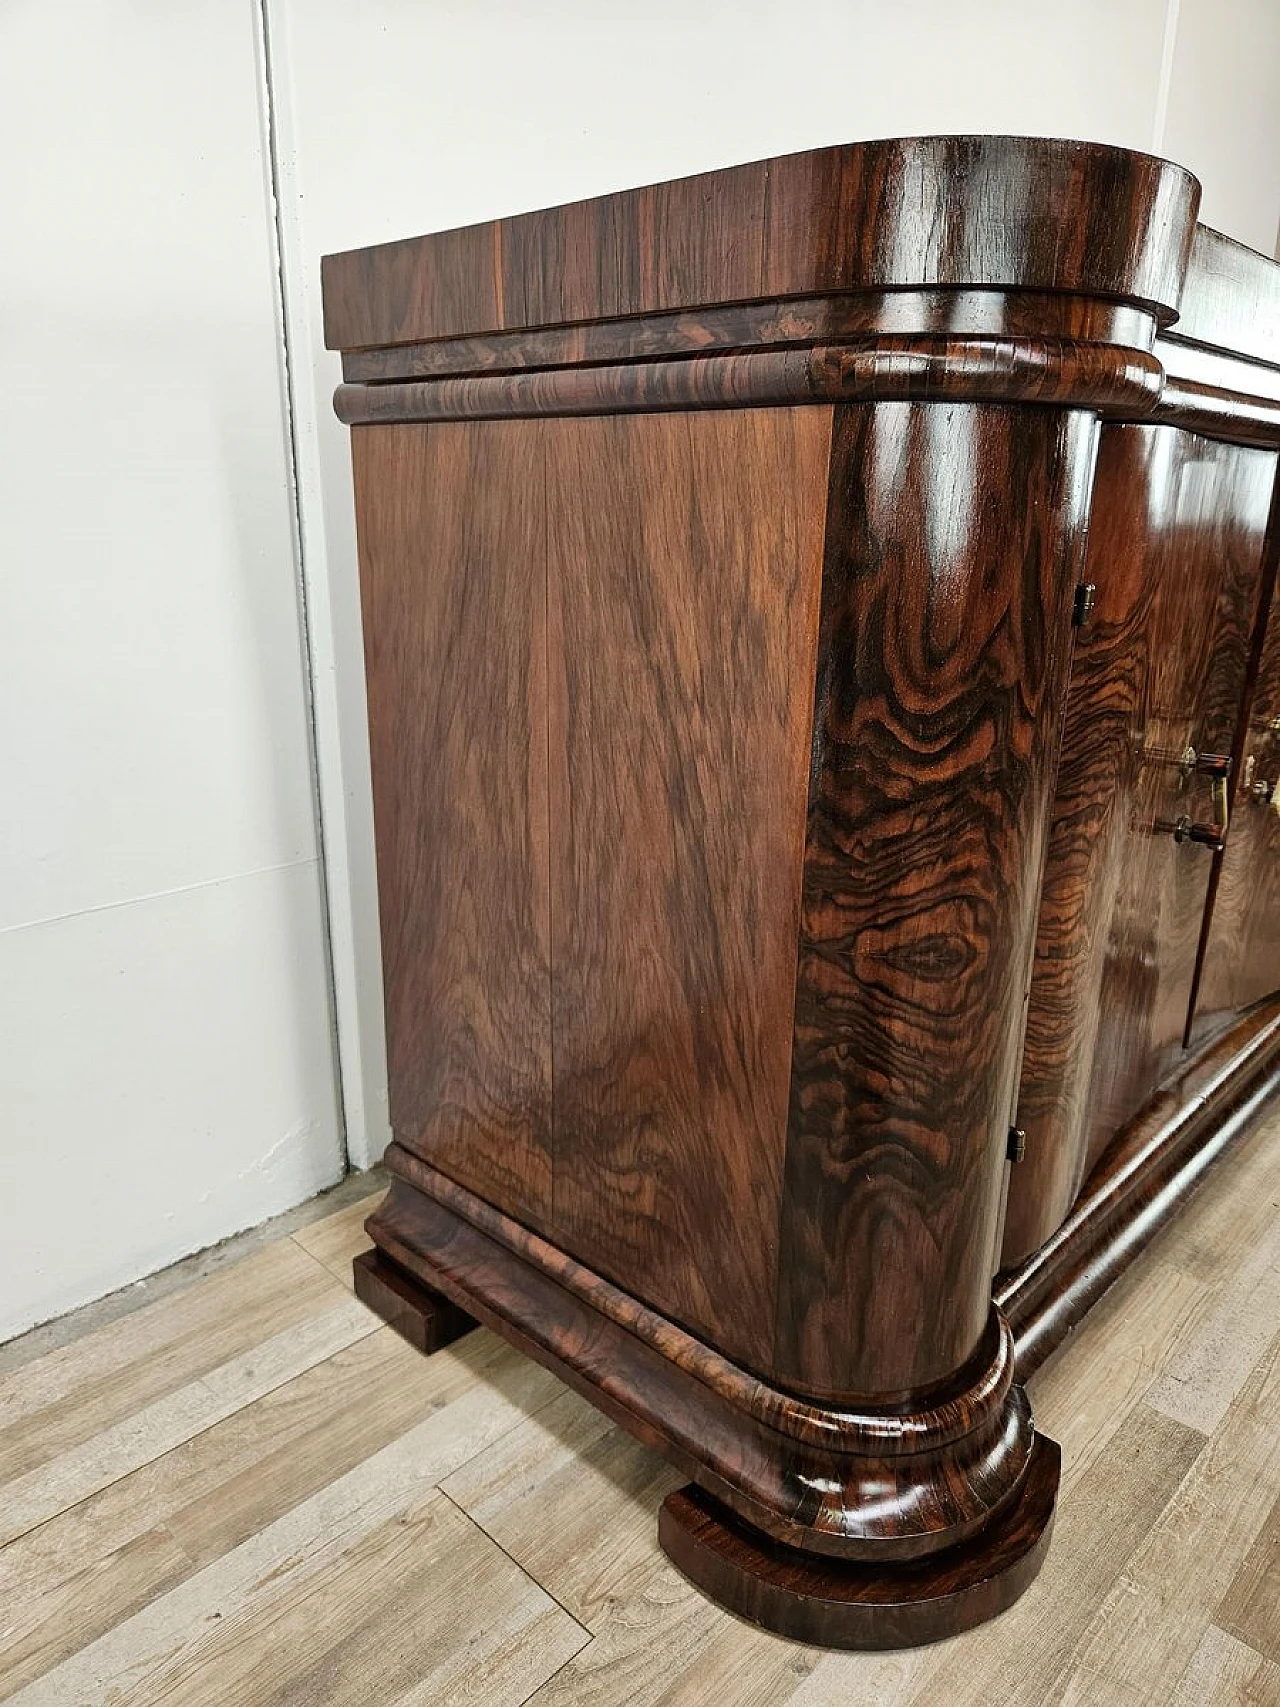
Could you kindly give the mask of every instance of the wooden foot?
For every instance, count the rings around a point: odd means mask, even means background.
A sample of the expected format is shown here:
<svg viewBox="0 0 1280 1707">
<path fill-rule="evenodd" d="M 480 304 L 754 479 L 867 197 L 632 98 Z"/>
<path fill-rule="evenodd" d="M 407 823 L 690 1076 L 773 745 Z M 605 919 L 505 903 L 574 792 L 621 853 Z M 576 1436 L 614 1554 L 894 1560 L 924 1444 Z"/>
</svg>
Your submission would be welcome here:
<svg viewBox="0 0 1280 1707">
<path fill-rule="evenodd" d="M 1059 1477 L 1060 1451 L 1055 1442 L 1037 1435 L 1019 1495 L 973 1542 L 913 1562 L 896 1565 L 852 1564 L 801 1552 L 776 1544 L 740 1522 L 693 1484 L 666 1497 L 659 1516 L 659 1543 L 683 1575 L 719 1603 L 753 1623 L 794 1640 L 827 1647 L 870 1650 L 912 1647 L 950 1637 L 994 1617 L 1015 1602 L 1036 1576 L 1048 1545 Z"/>
<path fill-rule="evenodd" d="M 357 1297 L 416 1349 L 426 1355 L 441 1349 L 479 1325 L 476 1320 L 449 1300 L 431 1290 L 393 1263 L 380 1251 L 373 1249 L 360 1254 L 353 1261 L 354 1289 Z"/>
</svg>

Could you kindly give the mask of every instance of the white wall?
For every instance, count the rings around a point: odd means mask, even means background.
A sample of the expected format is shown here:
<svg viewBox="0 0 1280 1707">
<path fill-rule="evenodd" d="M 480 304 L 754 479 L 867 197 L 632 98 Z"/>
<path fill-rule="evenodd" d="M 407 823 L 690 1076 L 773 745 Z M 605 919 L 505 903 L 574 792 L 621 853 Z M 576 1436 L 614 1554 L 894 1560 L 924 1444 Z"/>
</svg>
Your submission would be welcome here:
<svg viewBox="0 0 1280 1707">
<path fill-rule="evenodd" d="M 287 313 L 298 391 L 305 556 L 317 653 L 317 718 L 349 1142 L 354 1158 L 371 1160 L 386 1142 L 385 1079 L 352 508 L 346 437 L 328 407 L 340 365 L 322 346 L 318 267 L 321 254 L 787 151 L 870 136 L 970 130 L 1077 136 L 1161 152 L 1164 144 L 1205 179 L 1205 217 L 1270 252 L 1280 203 L 1280 4 L 1270 0 L 1160 0 L 898 0 L 813 0 L 801 10 L 777 0 L 546 0 L 532 5 L 510 0 L 267 0 L 280 145 Z"/>
<path fill-rule="evenodd" d="M 0 13 L 0 371 L 4 390 L 0 482 L 0 1339 L 303 1199 L 342 1173 L 336 1098 L 274 295 L 273 229 L 264 179 L 255 4 L 164 6 L 153 0 L 9 0 Z"/>
</svg>

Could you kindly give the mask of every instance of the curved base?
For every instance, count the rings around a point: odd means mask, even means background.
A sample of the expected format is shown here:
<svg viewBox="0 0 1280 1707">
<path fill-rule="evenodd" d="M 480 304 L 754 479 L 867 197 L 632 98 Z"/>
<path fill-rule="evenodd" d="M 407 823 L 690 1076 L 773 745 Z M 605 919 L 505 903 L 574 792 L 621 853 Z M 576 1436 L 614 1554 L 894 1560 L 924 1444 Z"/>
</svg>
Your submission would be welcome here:
<svg viewBox="0 0 1280 1707">
<path fill-rule="evenodd" d="M 1017 1497 L 970 1543 L 909 1564 L 853 1565 L 783 1547 L 747 1528 L 694 1484 L 667 1496 L 659 1515 L 659 1544 L 684 1576 L 721 1605 L 771 1632 L 810 1644 L 846 1649 L 877 1650 L 919 1646 L 956 1635 L 1003 1612 L 1019 1598 L 1040 1570 L 1050 1537 L 1060 1469 L 1060 1450 L 1055 1442 L 1038 1435 Z"/>
</svg>

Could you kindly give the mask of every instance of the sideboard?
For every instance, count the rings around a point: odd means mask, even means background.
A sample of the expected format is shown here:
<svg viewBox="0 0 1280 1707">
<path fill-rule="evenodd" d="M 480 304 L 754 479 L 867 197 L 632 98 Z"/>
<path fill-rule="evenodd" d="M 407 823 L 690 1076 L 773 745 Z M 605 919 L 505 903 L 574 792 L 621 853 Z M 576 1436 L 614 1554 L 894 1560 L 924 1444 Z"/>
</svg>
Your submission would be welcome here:
<svg viewBox="0 0 1280 1707">
<path fill-rule="evenodd" d="M 742 1616 L 806 1642 L 872 1648 L 932 1641 L 998 1614 L 1031 1582 L 1048 1545 L 1061 1454 L 1035 1427 L 1024 1383 L 1259 1113 L 1280 1083 L 1280 618 L 1269 626 L 1279 543 L 1280 267 L 1197 223 L 1199 185 L 1178 165 L 1113 147 L 1020 138 L 933 137 L 824 148 L 324 259 L 326 342 L 343 353 L 336 412 L 351 428 L 367 672 L 390 1085 L 392 1185 L 356 1270 L 359 1294 L 427 1352 L 480 1321 L 547 1366 L 689 1476 L 658 1514 L 660 1543 L 685 1575 Z"/>
</svg>

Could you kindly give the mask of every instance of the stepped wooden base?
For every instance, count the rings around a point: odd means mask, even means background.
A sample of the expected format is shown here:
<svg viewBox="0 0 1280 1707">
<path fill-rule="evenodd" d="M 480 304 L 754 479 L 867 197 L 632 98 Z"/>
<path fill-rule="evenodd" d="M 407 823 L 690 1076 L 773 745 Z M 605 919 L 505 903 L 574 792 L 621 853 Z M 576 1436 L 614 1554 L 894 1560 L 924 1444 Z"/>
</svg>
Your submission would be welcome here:
<svg viewBox="0 0 1280 1707">
<path fill-rule="evenodd" d="M 1039 1571 L 1050 1537 L 1060 1469 L 1060 1450 L 1054 1441 L 1037 1437 L 1020 1495 L 971 1544 L 898 1566 L 848 1564 L 780 1547 L 741 1523 L 694 1484 L 667 1496 L 659 1515 L 659 1543 L 682 1574 L 720 1604 L 753 1623 L 797 1641 L 834 1648 L 873 1650 L 923 1645 L 961 1633 L 1004 1611 L 1020 1597 Z"/>
<path fill-rule="evenodd" d="M 1021 1269 L 1000 1279 L 987 1335 L 954 1388 L 915 1412 L 841 1409 L 801 1400 L 749 1373 L 394 1144 L 388 1154 L 393 1190 L 367 1225 L 379 1248 L 356 1260 L 356 1293 L 419 1349 L 431 1352 L 481 1321 L 557 1374 L 691 1478 L 692 1485 L 667 1499 L 660 1517 L 660 1543 L 680 1570 L 721 1604 L 778 1634 L 831 1647 L 877 1649 L 930 1643 L 977 1625 L 1011 1605 L 1035 1577 L 1048 1543 L 1058 1478 L 1059 1448 L 1033 1429 L 1026 1395 L 1013 1379 L 1037 1367 L 1280 1092 L 1280 1003 L 1262 1006 L 1199 1054 L 1117 1138 L 1061 1230 Z"/>
<path fill-rule="evenodd" d="M 374 1249 L 360 1254 L 352 1263 L 355 1295 L 417 1350 L 428 1355 L 443 1348 L 479 1325 L 475 1319 L 443 1296 L 432 1291 Z"/>
</svg>

